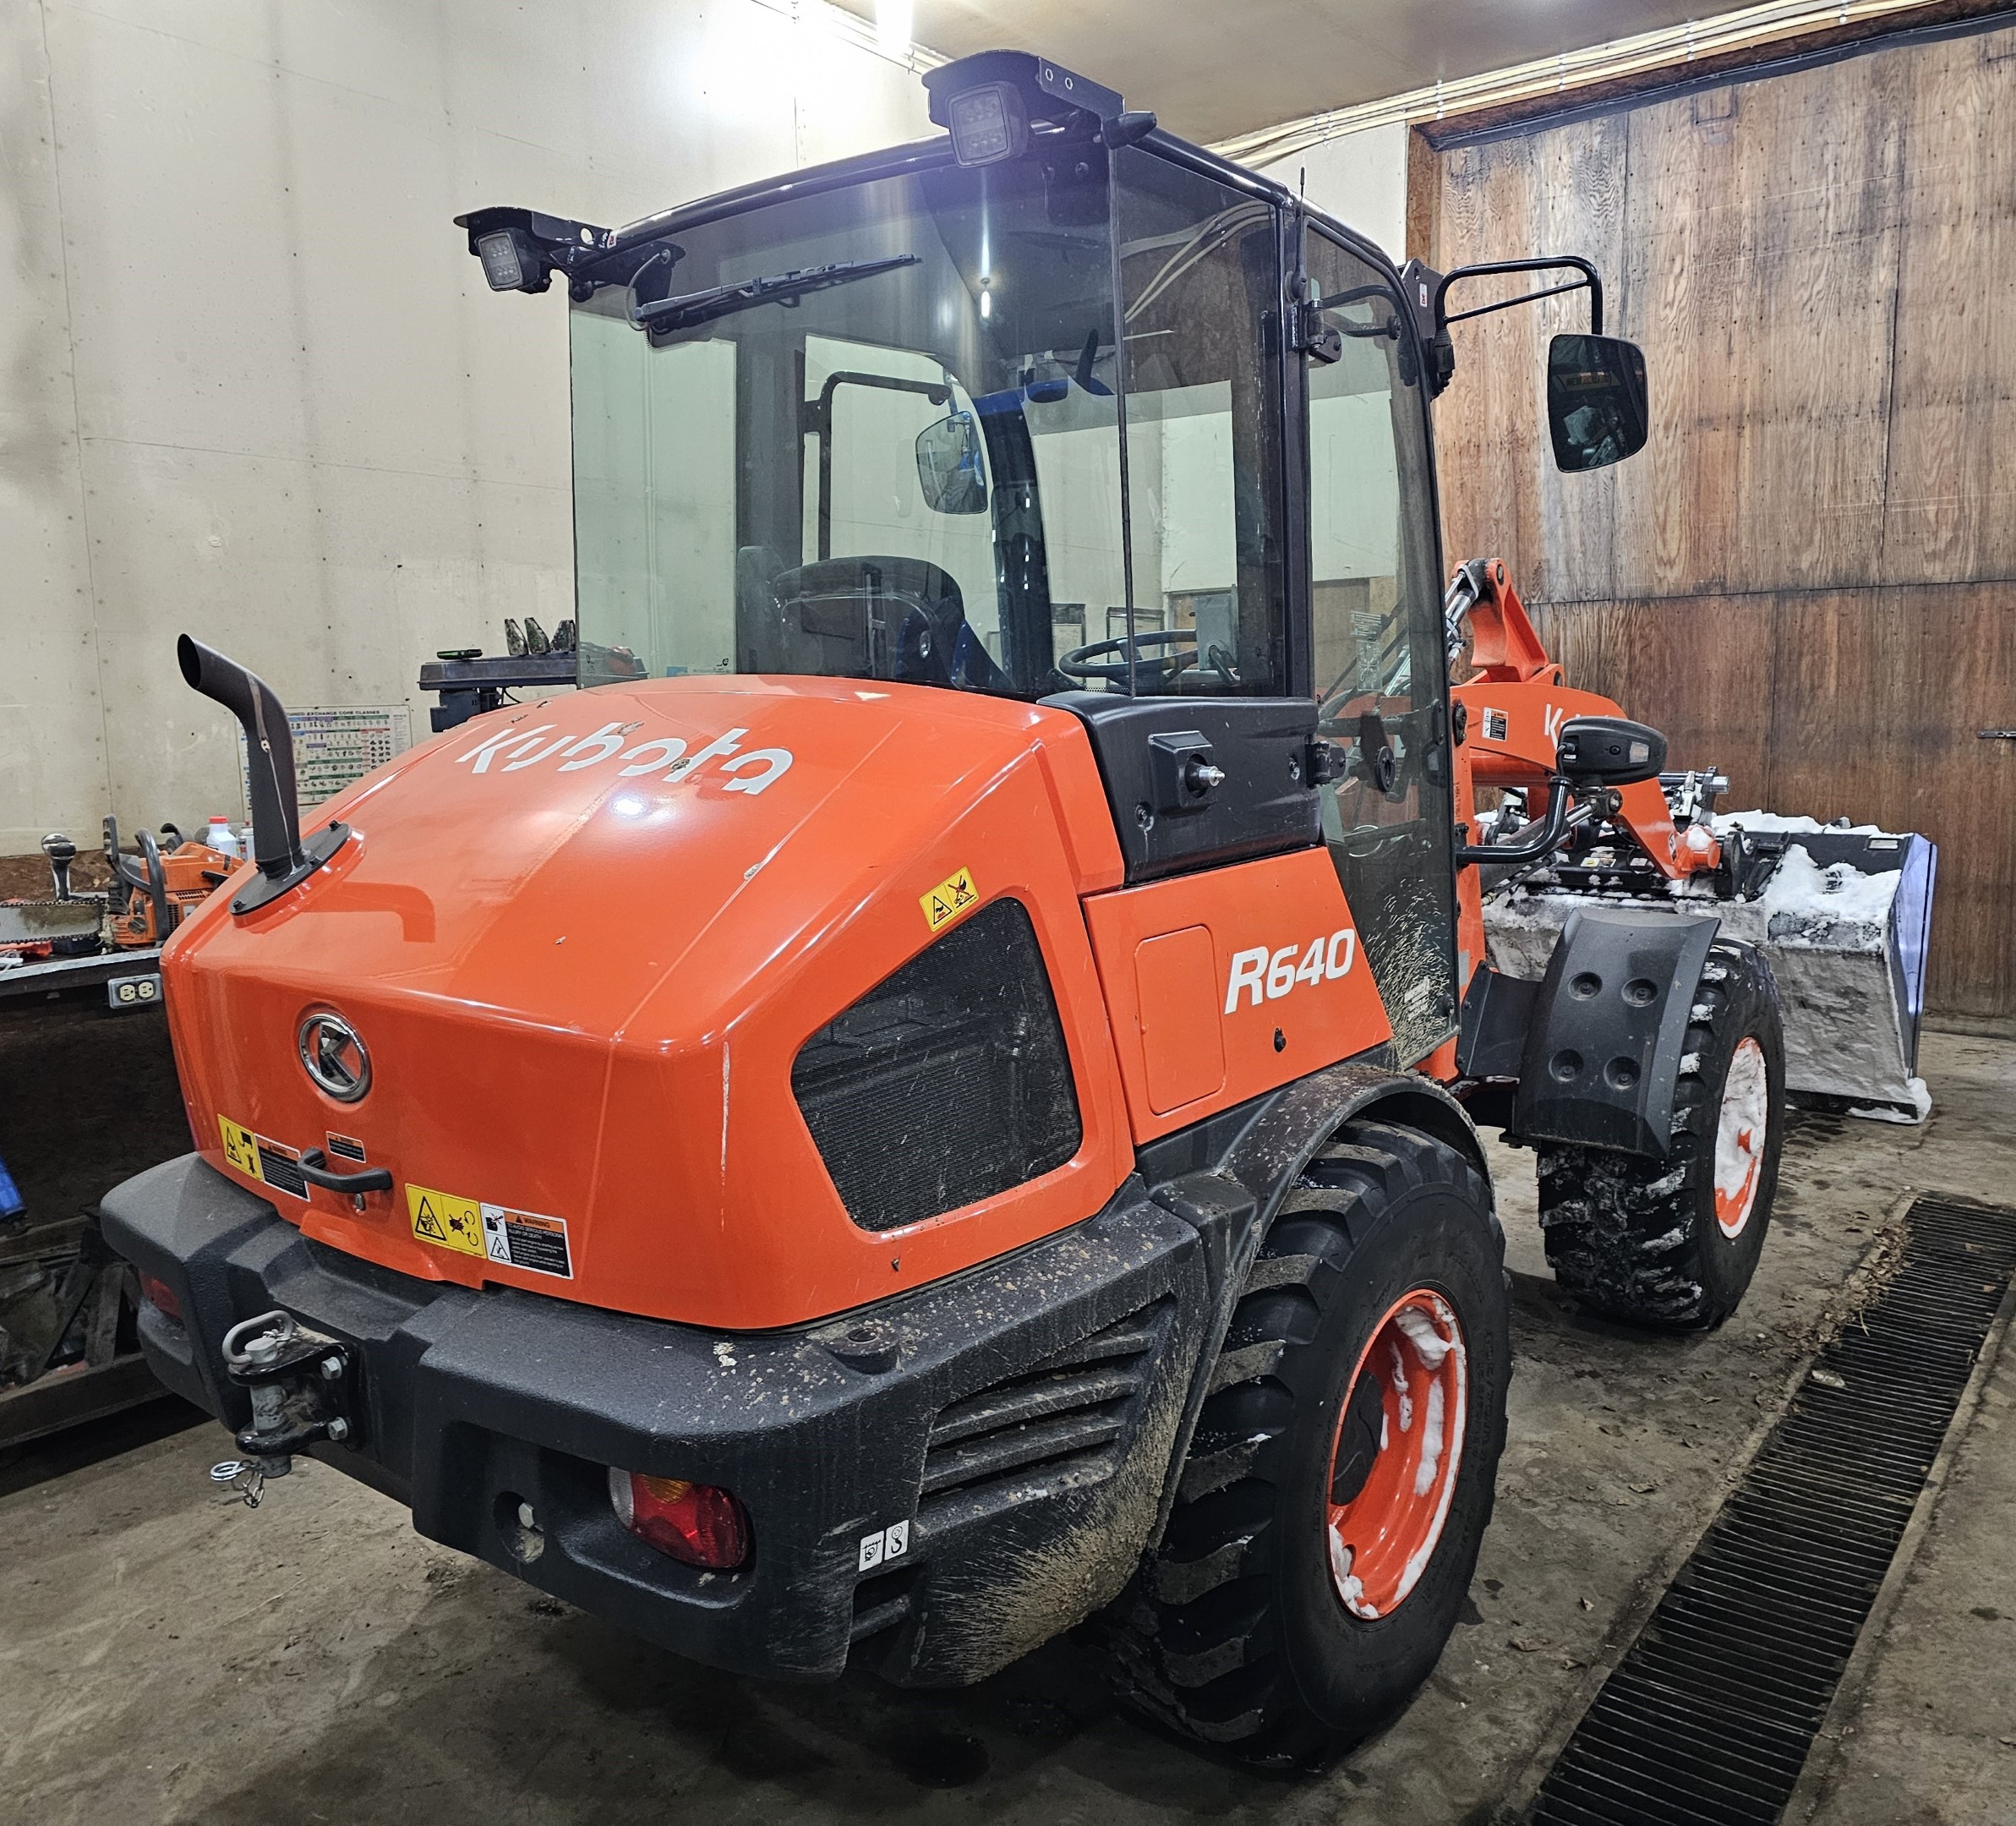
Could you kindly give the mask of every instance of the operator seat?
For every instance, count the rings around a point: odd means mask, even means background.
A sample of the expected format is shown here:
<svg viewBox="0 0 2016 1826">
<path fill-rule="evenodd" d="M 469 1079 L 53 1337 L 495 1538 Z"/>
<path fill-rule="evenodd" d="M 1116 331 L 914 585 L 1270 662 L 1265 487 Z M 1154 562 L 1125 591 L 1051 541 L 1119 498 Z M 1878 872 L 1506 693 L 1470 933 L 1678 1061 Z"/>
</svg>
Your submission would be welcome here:
<svg viewBox="0 0 2016 1826">
<path fill-rule="evenodd" d="M 747 671 L 882 678 L 904 682 L 998 690 L 1010 682 L 965 619 L 959 587 L 948 571 L 926 560 L 891 555 L 864 555 L 825 560 L 761 577 L 757 574 L 768 548 L 743 548 L 737 559 L 738 664 Z"/>
</svg>

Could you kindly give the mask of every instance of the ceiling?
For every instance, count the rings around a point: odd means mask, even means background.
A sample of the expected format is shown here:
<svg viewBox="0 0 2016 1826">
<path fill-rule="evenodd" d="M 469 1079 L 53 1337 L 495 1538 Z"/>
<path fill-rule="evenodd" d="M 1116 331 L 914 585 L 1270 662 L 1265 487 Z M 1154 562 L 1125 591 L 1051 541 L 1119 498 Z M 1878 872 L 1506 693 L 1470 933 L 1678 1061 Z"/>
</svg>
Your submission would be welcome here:
<svg viewBox="0 0 2016 1826">
<path fill-rule="evenodd" d="M 914 0 L 914 36 L 919 43 L 952 57 L 997 46 L 1035 51 L 1123 93 L 1132 107 L 1153 109 L 1166 128 L 1206 144 L 1336 107 L 1362 102 L 1674 25 L 1723 9 L 1708 0 Z M 875 0 L 839 0 L 851 11 L 872 19 Z"/>
</svg>

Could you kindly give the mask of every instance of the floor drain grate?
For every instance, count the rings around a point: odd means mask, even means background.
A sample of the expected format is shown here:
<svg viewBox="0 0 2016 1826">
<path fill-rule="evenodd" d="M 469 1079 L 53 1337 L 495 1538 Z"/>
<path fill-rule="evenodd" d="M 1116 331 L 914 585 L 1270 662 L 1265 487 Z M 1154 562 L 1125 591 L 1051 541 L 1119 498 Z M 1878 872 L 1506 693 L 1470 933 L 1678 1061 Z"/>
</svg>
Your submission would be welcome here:
<svg viewBox="0 0 2016 1826">
<path fill-rule="evenodd" d="M 1922 1198 L 1911 1206 L 1900 1267 L 1885 1289 L 1820 1353 L 1807 1379 L 1542 1783 L 1533 1826 L 1693 1826 L 1693 1823 L 1775 1823 L 1780 1817 L 1928 1475 L 2016 1266 L 2016 1212 Z"/>
</svg>

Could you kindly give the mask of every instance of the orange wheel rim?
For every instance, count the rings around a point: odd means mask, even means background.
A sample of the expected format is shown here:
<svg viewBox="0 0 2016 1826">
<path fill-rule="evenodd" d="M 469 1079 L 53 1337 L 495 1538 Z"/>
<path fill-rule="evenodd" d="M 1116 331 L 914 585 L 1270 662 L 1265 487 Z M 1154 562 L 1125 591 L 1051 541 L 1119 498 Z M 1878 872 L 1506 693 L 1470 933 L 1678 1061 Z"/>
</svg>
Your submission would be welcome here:
<svg viewBox="0 0 2016 1826">
<path fill-rule="evenodd" d="M 1746 1226 L 1755 1205 L 1767 1134 L 1768 1116 L 1768 1078 L 1763 1052 L 1754 1038 L 1746 1037 L 1736 1047 L 1724 1081 L 1715 1147 L 1714 1193 L 1717 1225 L 1726 1237 L 1735 1238 Z"/>
<path fill-rule="evenodd" d="M 1342 1604 L 1355 1616 L 1370 1621 L 1387 1615 L 1407 1598 L 1429 1561 L 1445 1526 L 1460 1469 L 1467 1408 L 1467 1355 L 1461 1326 L 1449 1302 L 1430 1289 L 1417 1288 L 1396 1301 L 1380 1320 L 1354 1369 L 1335 1432 L 1325 1490 L 1326 1544 L 1333 1584 Z"/>
</svg>

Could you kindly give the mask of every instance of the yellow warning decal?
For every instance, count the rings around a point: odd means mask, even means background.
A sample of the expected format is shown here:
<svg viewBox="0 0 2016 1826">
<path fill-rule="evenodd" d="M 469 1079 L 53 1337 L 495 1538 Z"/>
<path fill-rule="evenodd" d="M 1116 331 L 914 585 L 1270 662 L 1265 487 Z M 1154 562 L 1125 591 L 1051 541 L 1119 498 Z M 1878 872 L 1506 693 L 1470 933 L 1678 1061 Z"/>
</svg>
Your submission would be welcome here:
<svg viewBox="0 0 2016 1826">
<path fill-rule="evenodd" d="M 411 1184 L 406 1186 L 412 1233 L 418 1240 L 478 1256 L 484 1253 L 479 1201 Z"/>
<path fill-rule="evenodd" d="M 264 1177 L 260 1165 L 256 1136 L 250 1131 L 220 1114 L 219 1122 L 224 1152 L 228 1164 L 253 1179 L 263 1181 Z"/>
<path fill-rule="evenodd" d="M 973 908 L 979 902 L 977 891 L 970 870 L 963 867 L 920 899 L 929 928 L 935 932 Z"/>
</svg>

